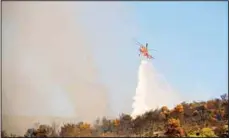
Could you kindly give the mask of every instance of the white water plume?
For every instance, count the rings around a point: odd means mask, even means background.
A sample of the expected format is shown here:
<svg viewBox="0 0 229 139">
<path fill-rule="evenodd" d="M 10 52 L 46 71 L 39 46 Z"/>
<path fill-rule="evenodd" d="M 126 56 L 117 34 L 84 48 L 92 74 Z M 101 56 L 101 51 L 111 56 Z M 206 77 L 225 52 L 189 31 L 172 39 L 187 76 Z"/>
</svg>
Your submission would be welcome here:
<svg viewBox="0 0 229 139">
<path fill-rule="evenodd" d="M 146 85 L 144 78 L 145 77 L 144 72 L 143 63 L 147 61 L 142 61 L 142 63 L 139 68 L 138 79 L 139 80 L 138 85 L 136 89 L 136 96 L 134 98 L 135 101 L 134 102 L 132 108 L 133 106 L 133 110 L 132 115 L 134 117 L 137 115 L 139 115 L 143 113 L 148 110 L 148 107 L 146 105 L 146 101 L 145 99 L 147 91 L 146 89 L 148 88 L 144 85 Z"/>
<path fill-rule="evenodd" d="M 175 104 L 179 103 L 180 97 L 180 96 L 173 91 L 163 76 L 157 73 L 151 62 L 146 60 L 142 60 L 140 66 L 139 65 L 138 80 L 138 84 L 136 90 L 136 94 L 134 98 L 134 102 L 132 106 L 133 110 L 131 116 L 135 117 L 138 115 L 140 115 L 149 110 L 152 109 L 160 108 L 162 106 L 166 106 L 170 108 L 174 106 L 174 104 Z"/>
</svg>

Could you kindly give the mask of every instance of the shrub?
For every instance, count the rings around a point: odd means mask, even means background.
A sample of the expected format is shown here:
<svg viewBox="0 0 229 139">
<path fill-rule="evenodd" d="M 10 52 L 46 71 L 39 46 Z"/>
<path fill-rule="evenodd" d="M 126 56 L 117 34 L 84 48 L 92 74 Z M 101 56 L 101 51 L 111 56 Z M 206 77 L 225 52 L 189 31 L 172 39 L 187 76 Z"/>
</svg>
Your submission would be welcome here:
<svg viewBox="0 0 229 139">
<path fill-rule="evenodd" d="M 200 136 L 203 137 L 217 137 L 214 132 L 211 128 L 203 128 L 200 132 Z"/>
</svg>

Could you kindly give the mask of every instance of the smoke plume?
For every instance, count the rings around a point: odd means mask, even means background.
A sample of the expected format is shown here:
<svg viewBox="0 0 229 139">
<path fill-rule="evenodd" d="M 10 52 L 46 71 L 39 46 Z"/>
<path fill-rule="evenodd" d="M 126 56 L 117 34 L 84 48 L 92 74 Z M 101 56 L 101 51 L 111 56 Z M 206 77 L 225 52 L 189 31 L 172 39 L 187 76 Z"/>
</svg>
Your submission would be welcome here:
<svg viewBox="0 0 229 139">
<path fill-rule="evenodd" d="M 106 88 L 99 80 L 99 75 L 92 51 L 92 47 L 98 47 L 93 42 L 95 39 L 88 35 L 80 15 L 85 13 L 85 4 L 80 3 L 50 2 L 3 2 L 2 16 L 3 39 L 2 80 L 3 90 L 2 94 L 3 106 L 3 128 L 8 132 L 19 134 L 23 134 L 27 128 L 32 127 L 34 123 L 39 122 L 43 124 L 49 124 L 59 118 L 66 119 L 71 119 L 88 121 L 92 121 L 99 117 L 109 115 L 109 110 L 108 97 Z M 88 4 L 88 8 L 93 7 L 93 4 Z"/>
<path fill-rule="evenodd" d="M 138 78 L 138 83 L 135 96 L 134 99 L 133 107 L 132 116 L 135 117 L 142 114 L 148 110 L 153 109 L 159 108 L 162 106 L 167 106 L 171 109 L 174 105 L 179 103 L 181 99 L 180 95 L 179 95 L 173 91 L 163 76 L 159 74 L 153 66 L 152 61 L 144 60 L 142 60 L 139 67 Z"/>
</svg>

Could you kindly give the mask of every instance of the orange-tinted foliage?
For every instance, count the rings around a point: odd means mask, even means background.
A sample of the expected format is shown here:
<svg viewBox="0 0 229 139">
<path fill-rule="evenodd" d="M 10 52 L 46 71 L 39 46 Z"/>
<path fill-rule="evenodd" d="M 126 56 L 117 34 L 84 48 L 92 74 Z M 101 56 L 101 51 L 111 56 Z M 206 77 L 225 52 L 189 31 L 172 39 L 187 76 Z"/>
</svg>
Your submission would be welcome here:
<svg viewBox="0 0 229 139">
<path fill-rule="evenodd" d="M 172 127 L 176 127 L 174 128 L 179 127 L 180 127 L 180 120 L 178 119 L 172 118 L 168 120 L 168 125 Z"/>
<path fill-rule="evenodd" d="M 184 110 L 183 105 L 180 104 L 176 106 L 174 110 L 177 112 L 181 113 L 185 111 Z"/>
<path fill-rule="evenodd" d="M 119 126 L 120 124 L 120 120 L 116 119 L 111 122 L 116 126 Z"/>
</svg>

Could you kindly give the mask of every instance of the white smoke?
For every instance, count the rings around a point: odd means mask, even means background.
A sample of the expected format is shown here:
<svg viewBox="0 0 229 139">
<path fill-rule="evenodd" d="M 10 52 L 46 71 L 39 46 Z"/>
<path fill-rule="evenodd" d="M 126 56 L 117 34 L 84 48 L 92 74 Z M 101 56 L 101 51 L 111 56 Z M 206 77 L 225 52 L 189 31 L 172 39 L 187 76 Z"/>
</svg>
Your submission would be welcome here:
<svg viewBox="0 0 229 139">
<path fill-rule="evenodd" d="M 26 129 L 30 128 L 34 123 L 39 122 L 43 124 L 50 124 L 57 117 L 67 121 L 73 118 L 75 122 L 80 121 L 94 121 L 97 117 L 108 116 L 113 114 L 110 98 L 115 102 L 120 101 L 119 105 L 114 106 L 122 112 L 123 103 L 126 97 L 114 97 L 115 95 L 119 96 L 127 92 L 133 92 L 126 87 L 119 90 L 121 85 L 128 86 L 133 77 L 128 68 L 129 59 L 123 51 L 135 50 L 132 46 L 130 41 L 133 35 L 137 33 L 137 25 L 130 7 L 124 3 L 116 2 L 40 2 L 2 2 L 2 42 L 3 46 L 2 51 L 2 90 L 2 99 L 3 129 L 10 133 L 19 134 L 24 134 Z M 120 70 L 112 70 L 121 65 L 124 67 Z M 124 75 L 128 78 L 123 79 Z"/>
<path fill-rule="evenodd" d="M 24 134 L 27 128 L 30 128 L 35 122 L 39 122 L 43 124 L 50 124 L 56 117 L 66 119 L 73 118 L 77 121 L 81 120 L 90 121 L 94 121 L 94 119 L 108 114 L 108 101 L 107 92 L 104 85 L 100 83 L 97 68 L 92 52 L 92 46 L 89 42 L 94 39 L 84 34 L 86 27 L 82 25 L 80 19 L 75 17 L 80 14 L 82 9 L 81 5 L 75 3 L 49 2 L 4 2 L 2 7 L 3 31 L 2 36 L 3 40 L 2 73 L 3 77 L 2 81 L 3 89 L 2 94 L 3 98 L 2 106 L 3 120 L 2 124 L 3 130 L 16 134 Z"/>
<path fill-rule="evenodd" d="M 153 66 L 152 62 L 147 60 L 142 60 L 140 66 L 139 65 L 138 80 L 138 84 L 136 90 L 136 94 L 134 98 L 134 102 L 132 106 L 133 110 L 132 112 L 132 116 L 135 117 L 138 115 L 140 115 L 149 110 L 152 109 L 160 108 L 162 106 L 166 106 L 170 108 L 174 106 L 175 104 L 179 103 L 179 100 L 181 100 L 179 95 L 173 91 L 162 75 L 158 74 L 154 67 Z"/>
</svg>

